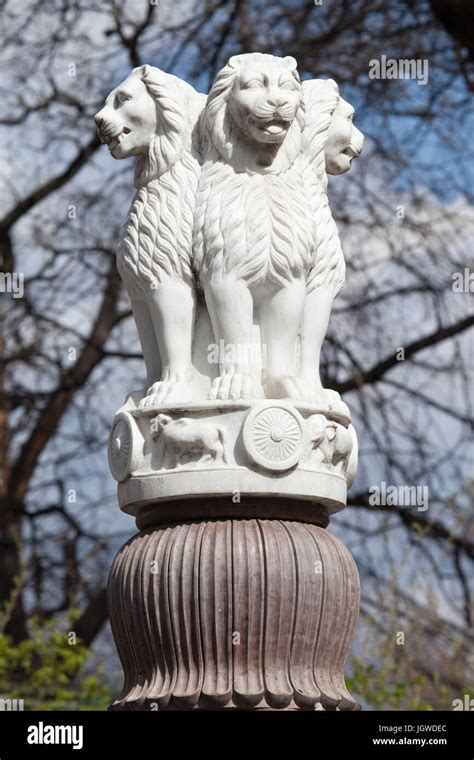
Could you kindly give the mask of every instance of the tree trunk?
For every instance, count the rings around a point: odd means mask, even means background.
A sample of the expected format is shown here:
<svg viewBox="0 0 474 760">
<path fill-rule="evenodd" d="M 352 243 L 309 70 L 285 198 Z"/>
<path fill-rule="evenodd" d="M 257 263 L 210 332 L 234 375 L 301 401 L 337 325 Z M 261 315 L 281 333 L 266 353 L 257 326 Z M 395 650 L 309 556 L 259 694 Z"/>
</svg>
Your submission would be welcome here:
<svg viewBox="0 0 474 760">
<path fill-rule="evenodd" d="M 16 644 L 28 636 L 22 596 L 23 574 L 21 555 L 21 511 L 18 506 L 4 503 L 0 505 L 0 632 L 10 635 Z"/>
</svg>

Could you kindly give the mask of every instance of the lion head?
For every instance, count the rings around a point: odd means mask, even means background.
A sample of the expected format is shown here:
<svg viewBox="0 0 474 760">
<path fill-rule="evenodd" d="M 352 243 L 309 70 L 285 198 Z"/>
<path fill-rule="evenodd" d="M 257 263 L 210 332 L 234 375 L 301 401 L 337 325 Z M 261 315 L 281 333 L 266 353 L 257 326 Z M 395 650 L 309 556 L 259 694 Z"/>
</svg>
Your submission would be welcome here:
<svg viewBox="0 0 474 760">
<path fill-rule="evenodd" d="M 216 150 L 221 157 L 238 171 L 283 171 L 291 165 L 300 151 L 305 119 L 303 92 L 300 82 L 295 59 L 291 57 L 281 58 L 267 54 L 254 53 L 233 56 L 229 62 L 218 74 L 208 96 L 203 122 L 206 137 L 211 148 Z"/>
<path fill-rule="evenodd" d="M 337 175 L 347 172 L 351 167 L 352 160 L 358 157 L 362 151 L 364 138 L 362 133 L 353 125 L 354 108 L 340 96 L 336 106 L 333 112 L 324 149 L 325 156 L 326 170 L 330 175 Z"/>
<path fill-rule="evenodd" d="M 115 159 L 135 158 L 135 185 L 137 191 L 122 229 L 117 246 L 117 265 L 129 293 L 139 300 L 167 276 L 173 274 L 187 282 L 192 282 L 191 257 L 194 204 L 200 170 L 196 126 L 205 101 L 205 96 L 196 92 L 191 85 L 148 64 L 134 69 L 126 79 L 110 93 L 103 108 L 95 116 L 98 134 Z"/>
<path fill-rule="evenodd" d="M 192 132 L 203 104 L 203 97 L 185 82 L 152 66 L 145 65 L 134 69 L 126 79 L 108 95 L 104 106 L 95 116 L 98 134 L 102 142 L 106 143 L 112 156 L 117 159 L 136 157 L 135 186 L 140 187 L 164 173 L 175 163 L 190 146 Z"/>
<path fill-rule="evenodd" d="M 325 186 L 327 179 L 324 174 L 342 174 L 350 169 L 352 160 L 360 155 L 363 145 L 363 135 L 353 124 L 354 108 L 340 96 L 339 89 L 335 81 L 330 79 L 316 79 L 303 82 L 303 87 L 305 99 L 307 123 L 305 134 L 306 150 L 311 161 Z"/>
</svg>

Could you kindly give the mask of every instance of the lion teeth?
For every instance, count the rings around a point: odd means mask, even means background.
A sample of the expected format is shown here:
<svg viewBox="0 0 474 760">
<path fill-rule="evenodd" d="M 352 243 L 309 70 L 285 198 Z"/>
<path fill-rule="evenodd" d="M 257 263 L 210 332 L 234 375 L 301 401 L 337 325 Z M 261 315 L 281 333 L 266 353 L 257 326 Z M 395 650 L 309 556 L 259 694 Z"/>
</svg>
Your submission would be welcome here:
<svg viewBox="0 0 474 760">
<path fill-rule="evenodd" d="M 120 133 L 111 139 L 108 144 L 109 150 L 112 151 L 121 143 L 125 136 L 125 132 L 120 132 Z"/>
</svg>

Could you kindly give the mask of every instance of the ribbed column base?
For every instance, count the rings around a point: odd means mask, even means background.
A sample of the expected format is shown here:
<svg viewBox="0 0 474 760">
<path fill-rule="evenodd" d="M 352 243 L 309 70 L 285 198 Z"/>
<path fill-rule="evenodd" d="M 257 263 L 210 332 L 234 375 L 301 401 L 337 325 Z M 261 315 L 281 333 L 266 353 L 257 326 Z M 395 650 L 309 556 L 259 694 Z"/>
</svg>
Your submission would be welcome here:
<svg viewBox="0 0 474 760">
<path fill-rule="evenodd" d="M 344 686 L 344 664 L 351 644 L 359 606 L 359 580 L 354 560 L 345 546 L 326 530 L 315 525 L 283 520 L 231 519 L 185 522 L 147 528 L 126 543 L 115 558 L 109 578 L 109 607 L 113 634 L 125 674 L 125 685 L 110 710 L 268 709 L 293 710 L 348 710 L 361 709 Z"/>
</svg>

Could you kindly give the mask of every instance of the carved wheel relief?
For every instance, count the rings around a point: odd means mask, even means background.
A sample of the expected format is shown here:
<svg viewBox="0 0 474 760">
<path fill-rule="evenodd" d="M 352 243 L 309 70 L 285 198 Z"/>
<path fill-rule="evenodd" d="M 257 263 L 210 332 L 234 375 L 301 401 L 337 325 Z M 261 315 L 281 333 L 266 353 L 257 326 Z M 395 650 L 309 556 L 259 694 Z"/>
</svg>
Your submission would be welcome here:
<svg viewBox="0 0 474 760">
<path fill-rule="evenodd" d="M 283 404 L 272 403 L 257 406 L 250 412 L 245 421 L 243 431 L 244 444 L 248 455 L 257 464 L 269 470 L 276 471 L 285 471 L 297 464 L 303 452 L 303 418 L 296 410 Z"/>
<path fill-rule="evenodd" d="M 140 463 L 143 441 L 141 434 L 132 418 L 128 414 L 124 413 L 118 416 L 114 422 L 109 438 L 108 447 L 108 459 L 111 472 L 114 478 L 118 481 L 122 481 L 130 475 L 132 471 L 139 467 Z"/>
</svg>

